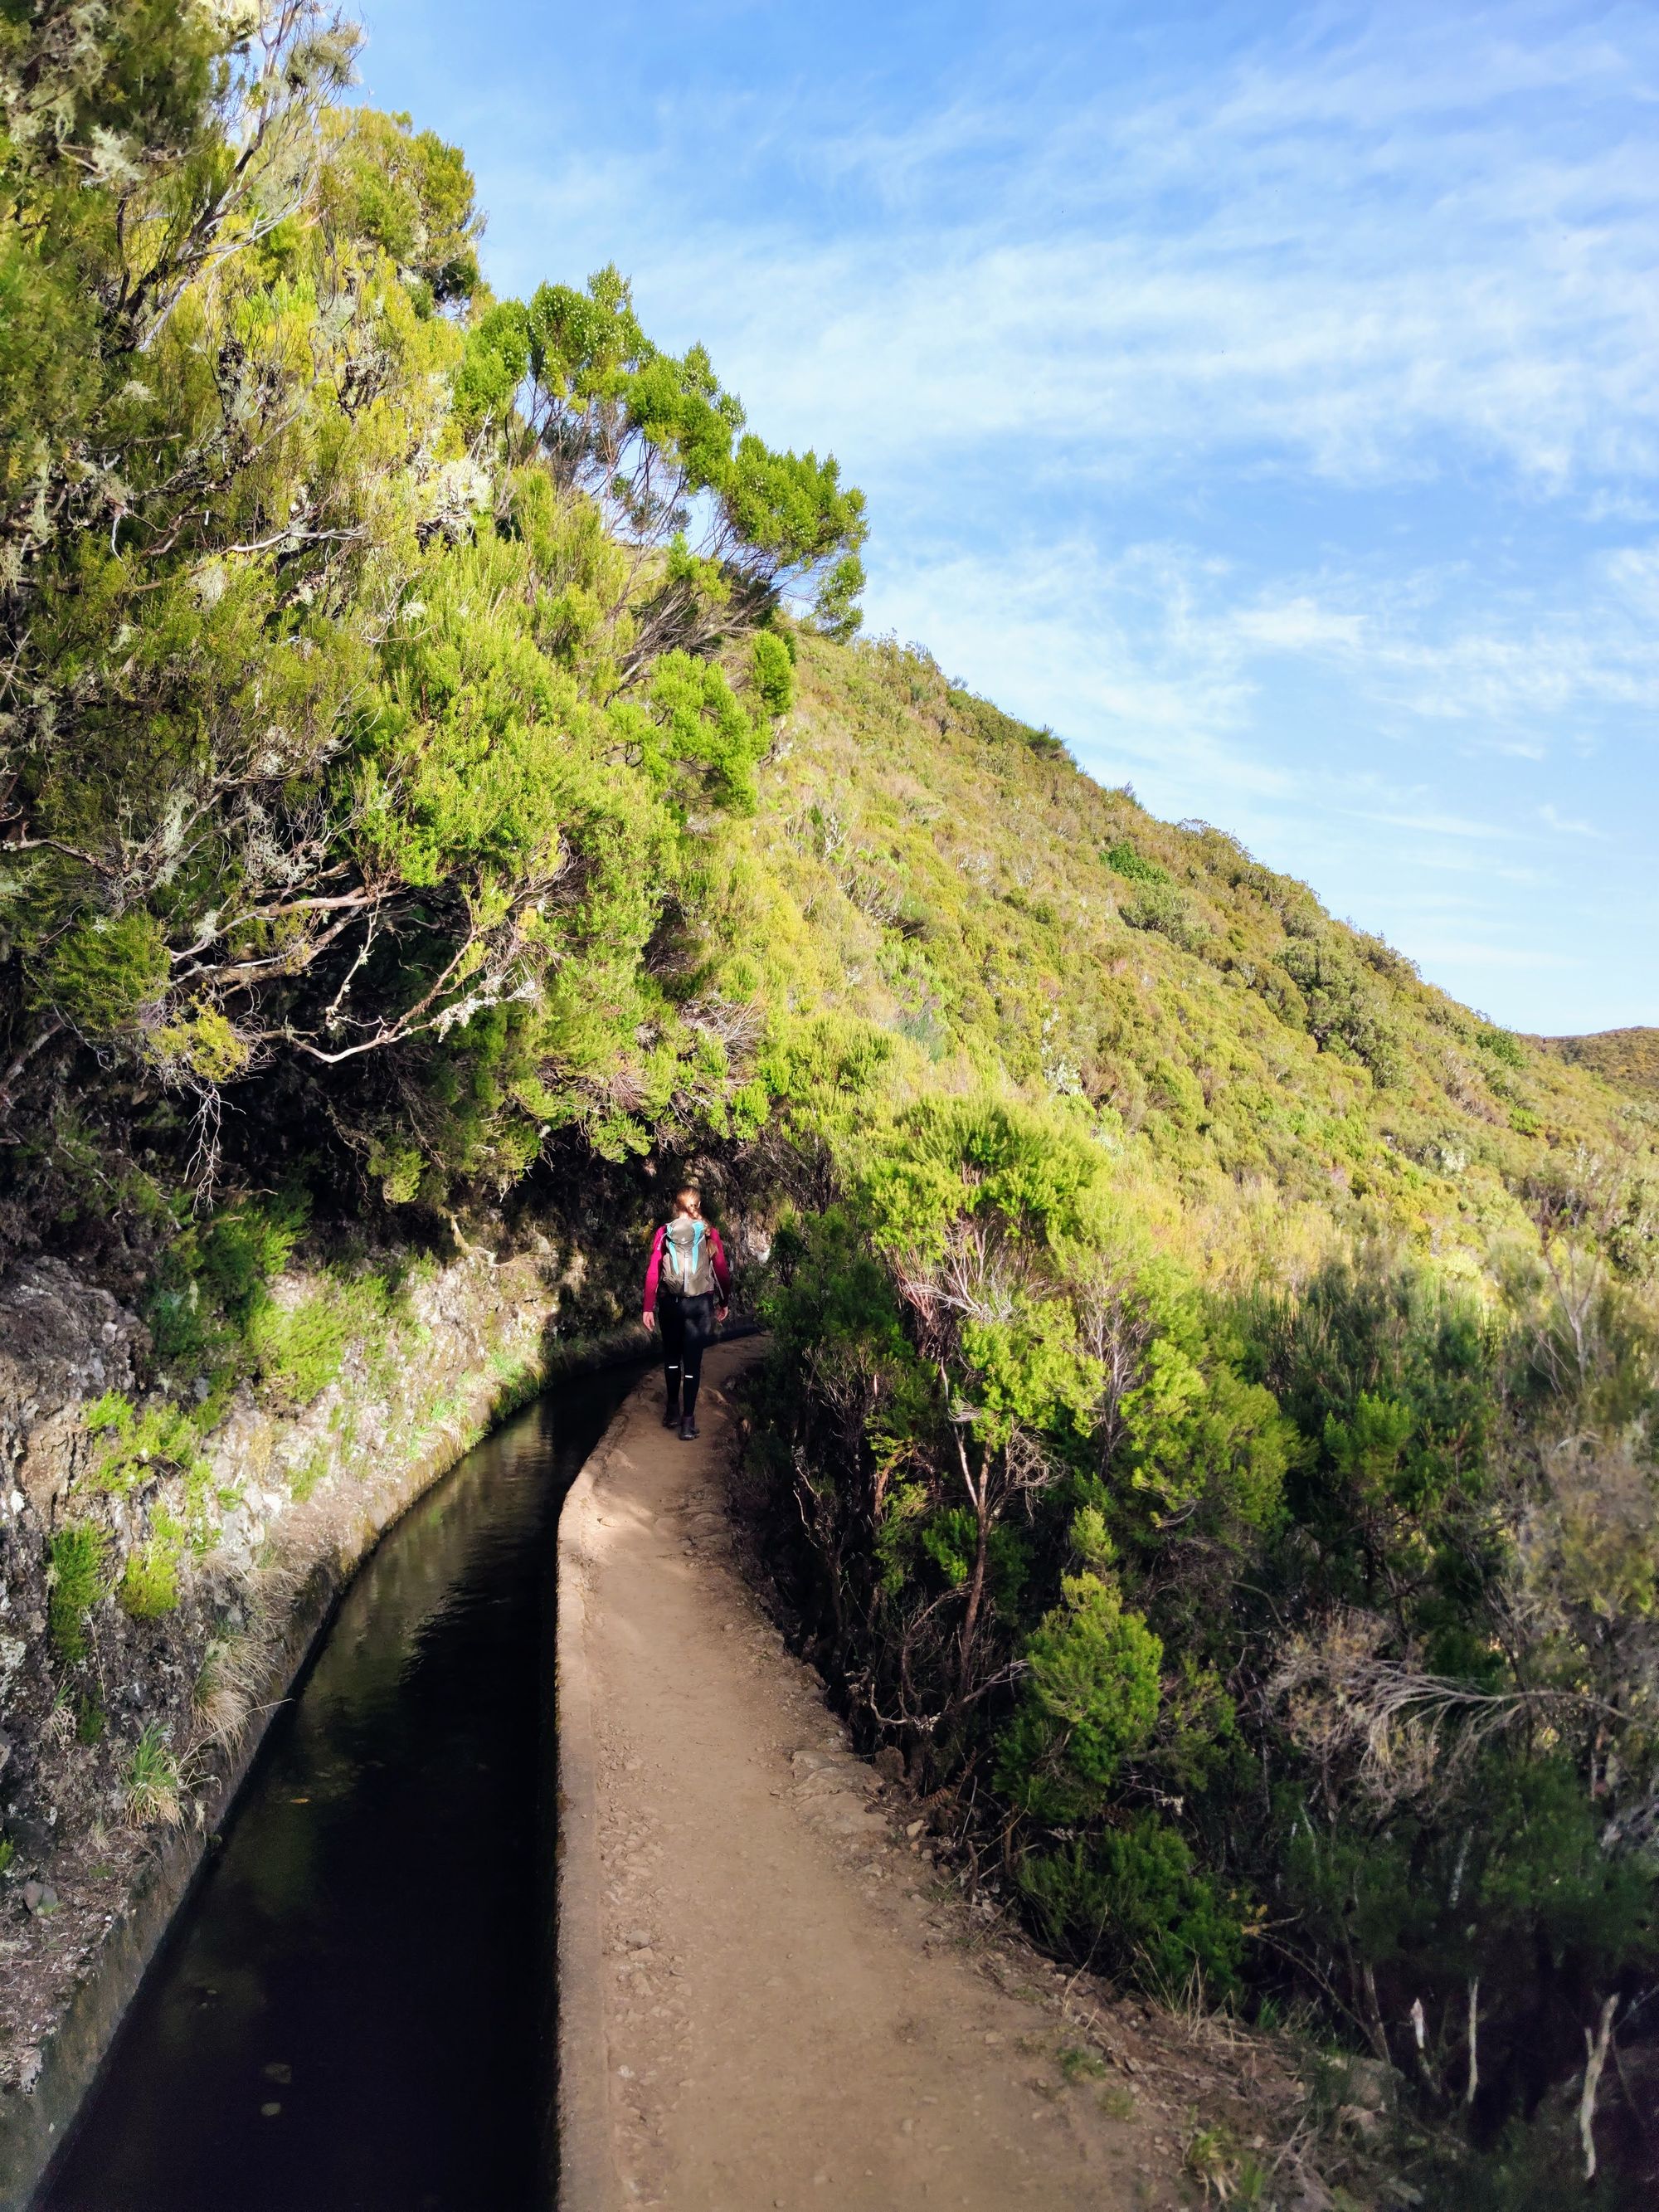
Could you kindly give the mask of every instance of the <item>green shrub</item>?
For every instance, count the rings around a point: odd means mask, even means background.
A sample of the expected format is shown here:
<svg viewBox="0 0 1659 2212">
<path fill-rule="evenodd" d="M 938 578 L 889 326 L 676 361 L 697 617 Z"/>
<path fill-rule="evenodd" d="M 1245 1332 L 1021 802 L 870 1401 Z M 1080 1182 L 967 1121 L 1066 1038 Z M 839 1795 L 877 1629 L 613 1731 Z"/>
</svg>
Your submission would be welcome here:
<svg viewBox="0 0 1659 2212">
<path fill-rule="evenodd" d="M 1207 943 L 1211 933 L 1194 911 L 1188 900 L 1169 881 L 1148 883 L 1138 895 L 1120 908 L 1121 919 L 1130 927 L 1162 934 L 1182 951 L 1197 951 Z"/>
<path fill-rule="evenodd" d="M 390 1137 L 375 1139 L 369 1146 L 367 1161 L 370 1170 L 379 1180 L 382 1196 L 388 1205 L 399 1206 L 410 1204 L 417 1197 L 426 1162 L 417 1146 Z"/>
<path fill-rule="evenodd" d="M 1105 2062 L 1094 2051 L 1080 2045 L 1061 2048 L 1058 2055 L 1060 2069 L 1068 2082 L 1103 2078 L 1107 2070 Z"/>
<path fill-rule="evenodd" d="M 1048 1941 L 1073 1957 L 1171 1997 L 1184 1990 L 1196 1973 L 1212 1996 L 1227 1994 L 1237 1986 L 1244 1935 L 1238 1915 L 1220 1900 L 1212 1881 L 1195 1868 L 1186 1840 L 1152 1814 L 1142 1814 L 1127 1826 L 1028 1860 L 1019 1872 L 1020 1889 Z"/>
<path fill-rule="evenodd" d="M 215 1085 L 228 1085 L 246 1072 L 252 1054 L 253 1045 L 218 1009 L 207 1006 L 186 1019 L 162 1025 L 155 1031 L 155 1048 L 165 1059 L 176 1062 L 177 1068 Z"/>
<path fill-rule="evenodd" d="M 1297 986 L 1304 1003 L 1306 1030 L 1322 1048 L 1333 1050 L 1367 1066 L 1379 1087 L 1395 1082 L 1401 1071 L 1397 1032 L 1352 959 L 1331 939 L 1295 939 L 1279 952 L 1276 962 Z"/>
<path fill-rule="evenodd" d="M 191 1416 L 166 1402 L 154 1402 L 139 1410 L 118 1393 L 107 1393 L 86 1410 L 88 1431 L 103 1443 L 88 1478 L 98 1488 L 112 1494 L 126 1495 L 158 1474 L 173 1473 L 183 1475 L 192 1504 L 199 1501 L 210 1478 L 210 1468 L 201 1450 L 201 1436 Z"/>
<path fill-rule="evenodd" d="M 787 638 L 776 633 L 763 629 L 757 632 L 751 642 L 751 658 L 755 685 L 769 714 L 775 718 L 787 714 L 793 702 L 796 690 L 795 661 Z"/>
<path fill-rule="evenodd" d="M 1527 1065 L 1526 1052 L 1518 1037 L 1508 1030 L 1492 1025 L 1480 1030 L 1476 1041 L 1479 1048 L 1490 1057 L 1506 1067 L 1514 1070 L 1522 1070 Z"/>
<path fill-rule="evenodd" d="M 86 1616 L 106 1592 L 108 1540 L 103 1531 L 88 1523 L 68 1523 L 53 1535 L 48 1546 L 49 1578 L 48 1620 L 51 1639 L 62 1658 L 73 1663 L 85 1658 L 89 1647 Z"/>
<path fill-rule="evenodd" d="M 393 1286 L 380 1274 L 370 1273 L 355 1277 L 325 1275 L 293 1306 L 280 1306 L 270 1300 L 256 1305 L 246 1326 L 246 1341 L 264 1389 L 279 1403 L 292 1409 L 307 1406 L 337 1377 L 352 1342 L 388 1327 L 395 1299 Z"/>
<path fill-rule="evenodd" d="M 1171 882 L 1169 872 L 1160 863 L 1144 854 L 1127 839 L 1120 839 L 1104 850 L 1103 856 L 1107 865 L 1117 873 L 1129 880 L 1149 886 L 1166 886 Z"/>
<path fill-rule="evenodd" d="M 349 1322 L 327 1285 L 306 1296 L 290 1308 L 268 1304 L 252 1318 L 246 1339 L 263 1386 L 279 1403 L 298 1409 L 309 1404 L 338 1376 L 349 1339 Z"/>
<path fill-rule="evenodd" d="M 129 1554 L 117 1591 L 118 1601 L 127 1614 L 136 1620 L 155 1620 L 174 1611 L 179 1601 L 179 1573 L 185 1533 L 164 1514 L 159 1512 L 153 1517 L 151 1535 L 147 1542 Z"/>
<path fill-rule="evenodd" d="M 58 942 L 44 963 L 43 990 L 55 1008 L 84 1036 L 99 1040 L 112 1038 L 133 1026 L 141 1011 L 159 999 L 167 986 L 169 967 L 167 944 L 150 915 L 137 910 L 115 919 L 96 915 L 71 927 Z"/>
<path fill-rule="evenodd" d="M 1124 1608 L 1119 1589 L 1094 1574 L 1065 1578 L 1062 1605 L 1048 1614 L 1026 1643 L 1021 1706 L 999 1742 L 998 1784 L 1024 1811 L 1062 1824 L 1099 1811 L 1125 1758 L 1146 1747 L 1158 1717 L 1163 1646 L 1139 1614 Z"/>
<path fill-rule="evenodd" d="M 195 1222 L 173 1242 L 161 1266 L 145 1311 L 156 1352 L 165 1364 L 228 1365 L 235 1369 L 246 1323 L 267 1297 L 266 1285 L 287 1264 L 309 1220 L 309 1201 L 302 1193 L 290 1192 L 278 1197 L 235 1202 L 219 1210 L 204 1222 Z"/>
</svg>

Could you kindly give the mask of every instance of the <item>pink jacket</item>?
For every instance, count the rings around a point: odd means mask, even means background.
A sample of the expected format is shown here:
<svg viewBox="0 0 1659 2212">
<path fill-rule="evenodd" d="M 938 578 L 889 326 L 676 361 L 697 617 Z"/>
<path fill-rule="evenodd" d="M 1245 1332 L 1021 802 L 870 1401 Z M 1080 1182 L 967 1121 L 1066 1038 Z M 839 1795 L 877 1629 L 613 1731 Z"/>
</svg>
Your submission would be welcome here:
<svg viewBox="0 0 1659 2212">
<path fill-rule="evenodd" d="M 663 1247 L 666 1229 L 665 1224 L 657 1229 L 651 1249 L 644 1288 L 643 1312 L 652 1314 L 656 1310 Z M 712 1224 L 707 1224 L 711 1261 L 722 1304 L 728 1298 L 730 1287 L 730 1267 L 719 1232 Z"/>
</svg>

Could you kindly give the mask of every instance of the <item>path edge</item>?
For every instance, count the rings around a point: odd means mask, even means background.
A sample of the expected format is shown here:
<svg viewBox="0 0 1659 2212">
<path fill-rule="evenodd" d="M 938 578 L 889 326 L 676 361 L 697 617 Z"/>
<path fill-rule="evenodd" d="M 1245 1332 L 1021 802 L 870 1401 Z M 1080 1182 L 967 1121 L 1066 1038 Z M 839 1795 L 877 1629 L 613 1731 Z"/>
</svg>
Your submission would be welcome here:
<svg viewBox="0 0 1659 2212">
<path fill-rule="evenodd" d="M 555 1703 L 556 1747 L 556 2190 L 557 2212 L 618 2212 L 623 2198 L 611 2124 L 605 2023 L 598 1814 L 598 1759 L 592 1676 L 586 1645 L 586 1592 L 597 1511 L 597 1482 L 637 1416 L 646 1384 L 631 1393 L 565 1496 L 556 1531 Z"/>
</svg>

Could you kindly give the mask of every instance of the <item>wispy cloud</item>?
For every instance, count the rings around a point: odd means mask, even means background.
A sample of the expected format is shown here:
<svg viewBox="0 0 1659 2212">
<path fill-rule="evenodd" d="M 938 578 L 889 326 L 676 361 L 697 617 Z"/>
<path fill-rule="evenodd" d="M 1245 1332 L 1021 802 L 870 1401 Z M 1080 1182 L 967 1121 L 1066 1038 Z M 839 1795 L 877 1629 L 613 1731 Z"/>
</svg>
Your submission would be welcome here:
<svg viewBox="0 0 1659 2212">
<path fill-rule="evenodd" d="M 1210 740 L 1247 727 L 1280 661 L 1329 676 L 1376 725 L 1455 723 L 1471 751 L 1541 763 L 1549 752 L 1542 735 L 1565 715 L 1592 716 L 1610 708 L 1659 712 L 1659 639 L 1606 607 L 1591 572 L 1565 575 L 1550 601 L 1534 591 L 1489 593 L 1473 612 L 1452 577 L 1426 590 L 1420 574 L 1380 583 L 1370 574 L 1328 570 L 1303 589 L 1292 577 L 1266 591 L 1232 564 L 1189 544 L 1153 542 L 1111 550 L 1077 533 L 1056 544 L 962 549 L 883 565 L 882 605 L 890 625 L 1000 682 L 1059 723 L 1070 719 L 1092 731 L 1122 723 L 1125 744 L 1164 747 L 1172 733 L 1203 747 L 1206 770 L 1214 768 Z M 1564 830 L 1589 829 L 1540 801 L 1528 817 Z M 1494 836 L 1490 825 L 1462 822 L 1455 834 Z"/>
<path fill-rule="evenodd" d="M 1522 947 L 1500 945 L 1477 939 L 1447 939 L 1431 936 L 1425 942 L 1422 957 L 1437 963 L 1479 970 L 1500 970 L 1530 975 L 1543 971 L 1560 974 L 1582 972 L 1588 964 L 1584 957 L 1546 946 Z"/>
<path fill-rule="evenodd" d="M 1382 825 L 1443 837 L 1486 842 L 1512 839 L 1516 833 L 1512 830 L 1496 823 L 1468 820 L 1436 811 L 1416 813 L 1366 813 L 1364 818 Z"/>
<path fill-rule="evenodd" d="M 1538 817 L 1550 830 L 1557 834 L 1606 842 L 1608 833 L 1585 821 L 1566 818 L 1552 803 L 1545 803 L 1537 809 Z"/>
<path fill-rule="evenodd" d="M 777 410 L 883 469 L 1018 434 L 1108 477 L 1231 450 L 1351 483 L 1486 460 L 1545 491 L 1604 480 L 1603 498 L 1630 497 L 1627 477 L 1659 474 L 1659 356 L 1650 276 L 1659 174 L 1649 104 L 1659 87 L 1659 22 L 1627 10 L 1599 35 L 1565 10 L 1510 9 L 1446 17 L 1340 9 L 1310 14 L 1304 34 L 1193 76 L 1165 97 L 1142 86 L 1058 103 L 1052 81 L 977 82 L 934 109 L 848 130 L 797 106 L 726 141 L 726 164 L 763 170 L 793 131 L 819 189 L 860 187 L 827 236 L 756 204 L 706 210 L 691 235 L 662 185 L 672 145 L 606 181 L 611 229 L 631 235 L 635 273 L 657 313 L 706 323 L 712 301 L 744 383 Z M 594 183 L 584 163 L 518 180 L 554 232 L 586 227 Z"/>
</svg>

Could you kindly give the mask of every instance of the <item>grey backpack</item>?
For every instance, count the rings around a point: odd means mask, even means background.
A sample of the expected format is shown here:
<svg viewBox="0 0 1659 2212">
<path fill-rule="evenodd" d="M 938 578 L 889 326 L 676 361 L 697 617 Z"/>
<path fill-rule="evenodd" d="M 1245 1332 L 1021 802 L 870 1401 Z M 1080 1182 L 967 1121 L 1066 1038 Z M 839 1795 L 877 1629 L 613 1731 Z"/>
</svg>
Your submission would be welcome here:
<svg viewBox="0 0 1659 2212">
<path fill-rule="evenodd" d="M 707 1224 L 700 1219 L 680 1217 L 665 1225 L 661 1261 L 660 1278 L 662 1288 L 683 1297 L 711 1294 L 717 1285 L 713 1264 L 713 1249 Z"/>
</svg>

